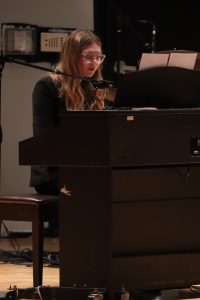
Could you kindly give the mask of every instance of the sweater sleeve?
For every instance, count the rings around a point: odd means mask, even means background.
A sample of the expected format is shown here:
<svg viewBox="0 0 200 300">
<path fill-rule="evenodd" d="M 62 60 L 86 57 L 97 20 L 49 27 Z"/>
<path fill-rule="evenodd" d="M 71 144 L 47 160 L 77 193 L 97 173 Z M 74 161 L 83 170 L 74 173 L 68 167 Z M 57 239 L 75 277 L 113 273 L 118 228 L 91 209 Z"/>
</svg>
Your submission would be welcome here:
<svg viewBox="0 0 200 300">
<path fill-rule="evenodd" d="M 34 136 L 48 132 L 48 130 L 57 126 L 58 122 L 58 105 L 59 99 L 56 87 L 55 87 L 54 83 L 50 77 L 44 77 L 37 82 L 33 90 L 32 99 L 33 122 L 33 132 Z"/>
<path fill-rule="evenodd" d="M 58 93 L 53 81 L 50 77 L 44 77 L 37 82 L 33 90 L 32 99 L 33 123 L 33 135 L 35 136 L 46 133 L 51 129 L 57 126 L 59 119 L 58 115 L 59 113 L 59 104 L 62 100 L 58 97 Z M 44 184 L 53 180 L 57 180 L 58 176 L 58 168 L 50 166 L 37 166 L 35 165 L 31 167 L 31 171 L 30 186 L 36 186 Z M 49 194 L 49 191 L 45 192 Z"/>
</svg>

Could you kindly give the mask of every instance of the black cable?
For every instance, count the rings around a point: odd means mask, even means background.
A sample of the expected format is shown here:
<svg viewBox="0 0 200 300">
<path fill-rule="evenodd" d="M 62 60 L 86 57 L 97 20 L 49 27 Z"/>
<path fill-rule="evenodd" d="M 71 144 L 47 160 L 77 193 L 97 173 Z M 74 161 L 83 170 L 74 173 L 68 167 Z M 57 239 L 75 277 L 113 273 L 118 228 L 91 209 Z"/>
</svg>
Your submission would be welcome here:
<svg viewBox="0 0 200 300">
<path fill-rule="evenodd" d="M 3 220 L 2 223 L 2 224 L 6 232 L 8 238 L 12 246 L 16 253 L 20 252 L 20 246 L 18 242 L 15 238 L 10 237 L 10 232 L 8 228 L 5 224 Z"/>
<path fill-rule="evenodd" d="M 33 259 L 33 253 L 31 249 L 26 248 L 21 251 L 17 253 L 14 251 L 8 251 L 1 249 L 0 250 L 0 263 L 6 263 L 19 264 L 28 265 L 26 266 L 32 265 Z M 59 254 L 58 252 L 52 252 L 46 251 L 44 252 L 43 253 L 43 263 L 47 265 L 49 267 L 60 267 Z"/>
<path fill-rule="evenodd" d="M 31 249 L 27 248 L 20 250 L 20 246 L 18 242 L 15 238 L 10 237 L 10 232 L 8 228 L 4 222 L 2 220 L 2 224 L 6 233 L 6 235 L 10 242 L 14 250 L 15 251 L 6 251 L 2 249 L 0 249 L 0 262 L 6 263 L 23 264 L 29 265 L 32 264 L 33 258 L 33 254 Z M 49 267 L 59 267 L 60 264 L 58 252 L 43 251 L 43 263 L 47 263 Z"/>
</svg>

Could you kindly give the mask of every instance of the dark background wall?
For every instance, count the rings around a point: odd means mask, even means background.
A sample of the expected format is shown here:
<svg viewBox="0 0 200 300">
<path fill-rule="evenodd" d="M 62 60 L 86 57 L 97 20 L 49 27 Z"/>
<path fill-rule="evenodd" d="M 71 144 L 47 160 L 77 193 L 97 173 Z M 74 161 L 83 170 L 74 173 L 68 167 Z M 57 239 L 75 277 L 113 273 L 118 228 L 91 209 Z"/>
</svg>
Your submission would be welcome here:
<svg viewBox="0 0 200 300">
<path fill-rule="evenodd" d="M 156 26 L 156 41 L 155 50 L 158 51 L 175 49 L 182 50 L 200 51 L 200 12 L 197 8 L 194 0 L 185 3 L 179 0 L 160 1 L 156 0 L 94 0 L 94 28 L 103 40 L 104 50 L 107 56 L 105 67 L 106 76 L 113 77 L 113 64 L 118 60 L 123 60 L 128 65 L 137 65 L 142 52 L 151 52 L 152 34 L 152 22 Z M 145 20 L 148 22 L 139 22 Z"/>
</svg>

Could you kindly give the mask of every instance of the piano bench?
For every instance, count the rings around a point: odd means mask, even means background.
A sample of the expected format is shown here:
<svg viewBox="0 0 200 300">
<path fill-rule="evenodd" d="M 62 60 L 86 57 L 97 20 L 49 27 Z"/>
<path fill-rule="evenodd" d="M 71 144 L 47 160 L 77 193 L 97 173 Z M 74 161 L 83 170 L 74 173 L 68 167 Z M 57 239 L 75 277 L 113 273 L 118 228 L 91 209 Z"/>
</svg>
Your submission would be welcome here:
<svg viewBox="0 0 200 300">
<path fill-rule="evenodd" d="M 58 211 L 59 197 L 57 196 L 46 195 L 32 194 L 0 194 L 0 220 L 26 221 L 32 222 L 32 242 L 33 264 L 33 283 L 34 287 L 42 285 L 43 273 L 43 242 L 44 244 L 43 236 L 44 222 L 54 221 L 58 216 Z"/>
</svg>

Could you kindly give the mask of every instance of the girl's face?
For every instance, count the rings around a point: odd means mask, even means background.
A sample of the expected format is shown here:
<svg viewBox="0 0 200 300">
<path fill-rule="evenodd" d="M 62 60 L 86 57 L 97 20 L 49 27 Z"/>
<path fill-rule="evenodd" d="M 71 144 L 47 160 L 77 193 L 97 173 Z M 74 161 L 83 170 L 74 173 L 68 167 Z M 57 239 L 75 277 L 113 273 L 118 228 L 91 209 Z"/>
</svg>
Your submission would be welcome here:
<svg viewBox="0 0 200 300">
<path fill-rule="evenodd" d="M 79 67 L 79 75 L 83 77 L 92 77 L 103 61 L 104 59 L 104 55 L 102 55 L 101 50 L 101 48 L 96 44 L 91 44 L 91 45 L 83 49 L 81 55 L 80 54 Z"/>
</svg>

